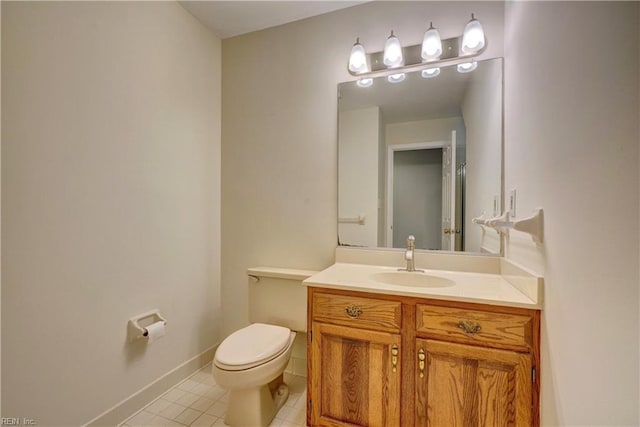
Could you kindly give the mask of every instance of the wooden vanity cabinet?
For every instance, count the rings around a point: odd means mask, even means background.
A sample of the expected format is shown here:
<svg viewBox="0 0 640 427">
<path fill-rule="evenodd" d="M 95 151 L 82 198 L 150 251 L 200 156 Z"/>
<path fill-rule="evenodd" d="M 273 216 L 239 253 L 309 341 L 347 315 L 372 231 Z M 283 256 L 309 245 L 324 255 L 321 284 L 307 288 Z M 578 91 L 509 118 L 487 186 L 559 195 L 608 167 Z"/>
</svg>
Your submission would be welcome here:
<svg viewBox="0 0 640 427">
<path fill-rule="evenodd" d="M 308 291 L 308 399 L 307 422 L 308 426 L 428 426 L 432 427 L 481 426 L 538 426 L 539 365 L 539 334 L 540 312 L 535 310 L 317 288 L 310 287 Z"/>
<path fill-rule="evenodd" d="M 309 339 L 308 350 L 315 363 L 309 364 L 309 379 L 308 394 L 313 397 L 309 402 L 310 425 L 327 426 L 400 426 L 401 342 L 401 302 L 316 291 L 310 288 L 311 315 L 309 329 L 312 335 Z"/>
<path fill-rule="evenodd" d="M 415 425 L 437 427 L 474 426 L 529 426 L 538 424 L 537 370 L 539 331 L 539 311 L 501 307 L 484 306 L 438 301 L 416 304 L 416 351 L 418 355 L 418 375 L 416 379 L 416 412 Z"/>
<path fill-rule="evenodd" d="M 416 382 L 416 425 L 449 427 L 458 426 L 530 426 L 532 414 L 531 387 L 531 361 L 529 355 L 515 352 L 429 340 L 418 340 L 418 349 L 423 350 L 426 358 L 425 365 Z"/>
</svg>

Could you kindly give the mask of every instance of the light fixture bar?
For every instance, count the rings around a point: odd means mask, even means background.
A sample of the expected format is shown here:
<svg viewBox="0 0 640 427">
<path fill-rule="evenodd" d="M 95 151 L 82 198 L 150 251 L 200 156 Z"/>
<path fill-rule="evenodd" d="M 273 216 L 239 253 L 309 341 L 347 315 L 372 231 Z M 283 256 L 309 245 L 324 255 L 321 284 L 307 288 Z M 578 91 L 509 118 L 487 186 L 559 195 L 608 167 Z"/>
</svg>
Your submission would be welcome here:
<svg viewBox="0 0 640 427">
<path fill-rule="evenodd" d="M 449 65 L 453 65 L 470 62 L 470 59 L 475 57 L 484 52 L 488 44 L 485 38 L 485 44 L 483 48 L 477 52 L 470 54 L 460 54 L 460 48 L 462 41 L 462 36 L 442 40 L 442 54 L 440 59 L 423 63 L 421 55 L 422 48 L 421 44 L 404 47 L 402 48 L 405 65 L 392 68 L 387 68 L 383 61 L 384 51 L 366 54 L 369 63 L 371 67 L 371 71 L 359 74 L 349 71 L 351 75 L 361 78 L 379 76 L 386 76 L 406 72 L 438 67 L 444 64 Z"/>
</svg>

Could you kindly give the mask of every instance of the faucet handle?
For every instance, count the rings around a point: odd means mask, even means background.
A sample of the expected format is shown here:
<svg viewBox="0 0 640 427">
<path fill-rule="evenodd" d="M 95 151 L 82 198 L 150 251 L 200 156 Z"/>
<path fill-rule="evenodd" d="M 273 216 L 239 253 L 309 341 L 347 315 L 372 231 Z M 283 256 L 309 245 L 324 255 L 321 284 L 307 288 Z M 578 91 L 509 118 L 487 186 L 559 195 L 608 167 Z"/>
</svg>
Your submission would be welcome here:
<svg viewBox="0 0 640 427">
<path fill-rule="evenodd" d="M 413 248 L 415 245 L 415 238 L 413 235 L 409 235 L 407 239 L 407 247 L 409 248 Z"/>
</svg>

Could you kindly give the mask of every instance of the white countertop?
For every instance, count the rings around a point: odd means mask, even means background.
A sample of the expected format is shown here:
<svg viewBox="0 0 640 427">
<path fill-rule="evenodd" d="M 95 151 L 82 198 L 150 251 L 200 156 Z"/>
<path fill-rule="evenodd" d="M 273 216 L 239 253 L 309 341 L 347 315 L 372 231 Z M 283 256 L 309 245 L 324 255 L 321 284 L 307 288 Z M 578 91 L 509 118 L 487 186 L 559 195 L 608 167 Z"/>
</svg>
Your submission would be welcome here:
<svg viewBox="0 0 640 427">
<path fill-rule="evenodd" d="M 311 270 L 306 270 L 277 267 L 264 267 L 259 267 L 247 268 L 247 274 L 251 277 L 260 278 L 262 277 L 303 281 L 319 271 Z"/>
<path fill-rule="evenodd" d="M 513 285 L 504 277 L 499 274 L 437 270 L 425 270 L 424 274 L 450 280 L 456 283 L 452 286 L 437 287 L 403 286 L 376 281 L 373 276 L 377 273 L 398 271 L 397 267 L 344 263 L 337 263 L 305 279 L 302 283 L 307 286 L 385 294 L 487 304 L 535 309 L 541 309 L 540 298 L 537 298 L 538 278 L 519 278 L 518 286 L 531 288 L 526 295 Z"/>
</svg>

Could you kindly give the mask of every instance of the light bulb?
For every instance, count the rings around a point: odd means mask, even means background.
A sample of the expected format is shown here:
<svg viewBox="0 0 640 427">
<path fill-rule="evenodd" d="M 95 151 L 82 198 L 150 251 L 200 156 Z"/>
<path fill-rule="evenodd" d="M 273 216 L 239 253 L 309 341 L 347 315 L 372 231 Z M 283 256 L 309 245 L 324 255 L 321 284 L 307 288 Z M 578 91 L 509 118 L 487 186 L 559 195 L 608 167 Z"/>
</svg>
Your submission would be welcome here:
<svg viewBox="0 0 640 427">
<path fill-rule="evenodd" d="M 388 82 L 393 83 L 398 83 L 404 81 L 406 76 L 405 77 L 405 73 L 400 73 L 396 74 L 390 75 L 387 77 Z"/>
<path fill-rule="evenodd" d="M 461 50 L 464 54 L 471 54 L 479 52 L 485 45 L 485 39 L 484 32 L 480 23 L 472 13 L 472 19 L 466 24 L 463 35 Z"/>
<path fill-rule="evenodd" d="M 438 76 L 440 73 L 440 68 L 431 68 L 433 69 L 428 69 L 422 70 L 421 75 L 424 78 L 430 78 Z"/>
<path fill-rule="evenodd" d="M 349 59 L 349 70 L 354 73 L 358 73 L 359 74 L 368 71 L 366 55 L 363 45 L 359 43 L 359 38 L 357 38 L 356 43 L 353 45 Z"/>
<path fill-rule="evenodd" d="M 470 72 L 476 69 L 478 65 L 476 61 L 470 61 L 472 62 L 458 64 L 457 67 L 457 71 L 461 73 L 465 73 Z"/>
<path fill-rule="evenodd" d="M 422 51 L 421 55 L 424 61 L 430 61 L 439 59 L 442 53 L 442 44 L 441 39 L 439 33 L 437 29 L 433 28 L 432 23 L 430 23 L 430 28 L 425 32 L 422 45 Z"/>
<path fill-rule="evenodd" d="M 373 82 L 373 79 L 371 78 L 362 78 L 364 79 L 360 79 L 357 81 L 357 85 L 360 87 L 368 87 L 372 86 Z"/>
<path fill-rule="evenodd" d="M 388 68 L 392 68 L 400 66 L 403 64 L 403 58 L 402 47 L 399 40 L 393 33 L 391 30 L 391 34 L 387 40 L 385 44 L 384 53 L 384 57 L 383 62 Z"/>
</svg>

